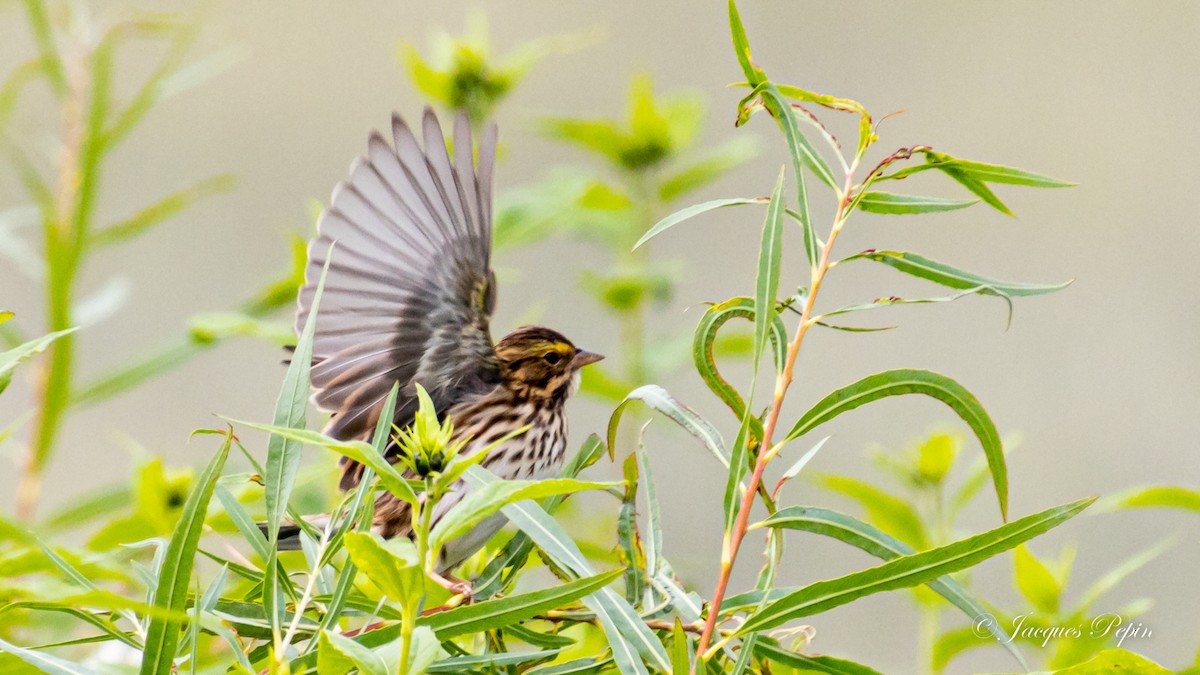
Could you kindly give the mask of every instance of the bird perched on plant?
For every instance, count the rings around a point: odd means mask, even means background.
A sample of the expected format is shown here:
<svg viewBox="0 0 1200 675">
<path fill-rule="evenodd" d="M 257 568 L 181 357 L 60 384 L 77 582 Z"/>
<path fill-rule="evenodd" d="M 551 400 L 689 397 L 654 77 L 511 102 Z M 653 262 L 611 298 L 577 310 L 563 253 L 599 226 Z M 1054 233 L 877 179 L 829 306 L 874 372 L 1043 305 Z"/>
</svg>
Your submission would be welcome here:
<svg viewBox="0 0 1200 675">
<path fill-rule="evenodd" d="M 470 439 L 462 452 L 470 454 L 529 424 L 529 430 L 493 448 L 482 464 L 502 479 L 538 479 L 557 475 L 565 457 L 566 427 L 564 404 L 577 385 L 581 368 L 603 357 L 576 347 L 559 332 L 539 326 L 521 327 L 494 343 L 488 329 L 497 293 L 491 265 L 493 176 L 497 133 L 494 124 L 484 130 L 475 167 L 472 131 L 465 114 L 455 118 L 452 161 L 438 118 L 427 107 L 422 124 L 423 147 L 403 118 L 393 115 L 391 145 L 377 132 L 370 135 L 367 155 L 352 164 L 349 180 L 338 185 L 318 225 L 319 235 L 310 243 L 306 282 L 300 292 L 296 327 L 304 329 L 326 257 L 332 255 L 316 320 L 311 375 L 315 404 L 333 414 L 325 433 L 339 439 L 370 440 L 388 392 L 399 382 L 400 394 L 393 422 L 399 428 L 409 426 L 418 407 L 416 384 L 426 389 L 440 416 L 451 418 L 455 440 Z M 467 535 L 444 547 L 438 570 L 444 574 L 478 550 L 504 523 L 503 516 L 493 516 Z M 387 538 L 411 533 L 410 505 L 385 493 L 376 501 L 375 530 Z M 349 490 L 361 480 L 363 466 L 343 458 L 340 488 Z M 434 507 L 435 520 L 461 498 L 466 487 L 460 483 Z"/>
</svg>

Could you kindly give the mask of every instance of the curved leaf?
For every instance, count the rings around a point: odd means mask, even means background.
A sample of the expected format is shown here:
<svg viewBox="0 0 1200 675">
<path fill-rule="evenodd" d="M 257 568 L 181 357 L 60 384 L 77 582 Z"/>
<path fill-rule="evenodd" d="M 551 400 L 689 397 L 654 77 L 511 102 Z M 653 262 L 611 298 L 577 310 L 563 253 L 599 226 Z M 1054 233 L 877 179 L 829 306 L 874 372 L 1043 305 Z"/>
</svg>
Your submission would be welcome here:
<svg viewBox="0 0 1200 675">
<path fill-rule="evenodd" d="M 987 532 L 927 551 L 897 558 L 887 563 L 838 578 L 814 583 L 783 596 L 754 613 L 737 629 L 735 636 L 776 627 L 788 621 L 820 613 L 868 595 L 927 583 L 947 574 L 969 568 L 993 556 L 1008 550 L 1070 519 L 1091 504 L 1096 498 L 1086 498 L 1013 521 Z"/>
<path fill-rule="evenodd" d="M 25 343 L 13 349 L 0 353 L 0 394 L 6 389 L 12 378 L 12 372 L 17 365 L 49 347 L 54 341 L 77 330 L 77 328 L 71 328 L 61 331 L 53 332 Z"/>
<path fill-rule="evenodd" d="M 992 475 L 1002 515 L 1007 520 L 1008 492 L 1007 470 L 1001 439 L 990 417 L 977 399 L 961 385 L 946 376 L 927 370 L 901 369 L 874 374 L 833 392 L 817 403 L 798 420 L 786 437 L 785 442 L 799 437 L 843 413 L 875 400 L 895 395 L 918 394 L 929 396 L 946 404 L 967 423 L 981 443 Z"/>
<path fill-rule="evenodd" d="M 624 410 L 632 401 L 641 401 L 673 421 L 700 441 L 725 467 L 729 466 L 728 452 L 720 433 L 713 426 L 697 413 L 677 400 L 665 389 L 657 385 L 645 385 L 629 393 L 613 412 L 608 425 L 608 445 L 610 457 L 614 452 L 617 433 Z"/>
<path fill-rule="evenodd" d="M 841 260 L 838 264 L 854 260 L 863 259 L 879 262 L 904 273 L 955 289 L 963 290 L 979 288 L 978 293 L 1016 297 L 1048 294 L 1062 289 L 1070 285 L 1071 281 L 1055 284 L 1046 284 L 999 281 L 961 270 L 913 253 L 893 250 L 868 250 Z"/>
<path fill-rule="evenodd" d="M 730 320 L 736 317 L 754 321 L 756 316 L 754 299 L 744 297 L 737 297 L 712 306 L 705 312 L 696 329 L 693 344 L 693 358 L 697 371 L 711 391 L 727 405 L 739 420 L 744 416 L 746 404 L 740 393 L 726 380 L 721 376 L 715 361 L 714 348 L 720 329 Z M 783 367 L 787 342 L 786 328 L 778 313 L 772 312 L 773 318 L 770 325 L 769 334 L 773 348 L 774 365 L 777 370 Z M 762 434 L 761 422 L 751 417 L 751 425 L 756 437 L 761 438 Z"/>
<path fill-rule="evenodd" d="M 668 229 L 684 221 L 706 212 L 728 206 L 748 204 L 767 204 L 769 199 L 761 198 L 728 198 L 713 200 L 686 207 L 669 215 L 658 222 L 652 227 L 634 244 L 633 249 L 637 249 L 651 239 Z"/>
</svg>

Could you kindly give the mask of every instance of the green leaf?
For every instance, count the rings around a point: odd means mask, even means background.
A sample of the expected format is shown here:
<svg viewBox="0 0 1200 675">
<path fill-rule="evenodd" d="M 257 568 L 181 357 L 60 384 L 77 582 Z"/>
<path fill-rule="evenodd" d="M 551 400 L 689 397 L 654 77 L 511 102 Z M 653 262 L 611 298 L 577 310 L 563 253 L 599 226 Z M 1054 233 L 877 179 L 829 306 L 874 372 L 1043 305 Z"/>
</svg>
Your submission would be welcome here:
<svg viewBox="0 0 1200 675">
<path fill-rule="evenodd" d="M 503 667 L 525 664 L 551 659 L 559 654 L 561 650 L 520 653 L 495 653 L 452 657 L 439 662 L 429 667 L 425 672 L 432 673 L 486 672 L 503 672 L 498 670 Z"/>
<path fill-rule="evenodd" d="M 5 652 L 14 656 L 28 664 L 49 675 L 96 675 L 96 672 L 79 664 L 74 663 L 41 651 L 22 648 L 0 639 L 0 652 Z"/>
<path fill-rule="evenodd" d="M 0 353 L 0 394 L 6 389 L 11 380 L 13 371 L 20 363 L 45 350 L 56 340 L 77 330 L 76 327 L 48 334 L 25 343 L 13 349 Z"/>
<path fill-rule="evenodd" d="M 949 177 L 977 196 L 986 203 L 1002 213 L 1011 217 L 1016 216 L 1007 205 L 983 182 L 966 173 L 953 168 L 940 165 L 934 165 Z"/>
<path fill-rule="evenodd" d="M 758 84 L 766 79 L 765 73 L 752 62 L 750 47 L 746 32 L 738 11 L 735 0 L 729 0 L 728 11 L 731 34 L 734 50 L 738 61 L 748 82 L 753 86 Z"/>
<path fill-rule="evenodd" d="M 1031 552 L 1027 546 L 1021 545 L 1014 550 L 1014 586 L 1040 612 L 1050 617 L 1058 614 L 1062 590 L 1058 581 L 1048 567 Z"/>
<path fill-rule="evenodd" d="M 766 204 L 770 201 L 765 198 L 726 198 L 713 200 L 689 206 L 673 213 L 658 222 L 640 238 L 634 246 L 635 250 L 664 231 L 680 223 L 703 213 L 728 206 L 751 204 Z"/>
<path fill-rule="evenodd" d="M 1139 508 L 1175 508 L 1200 513 L 1200 490 L 1181 486 L 1167 485 L 1154 485 L 1134 488 L 1103 498 L 1098 508 L 1103 511 L 1124 510 Z"/>
<path fill-rule="evenodd" d="M 926 158 L 936 168 L 940 170 L 951 169 L 979 181 L 987 183 L 997 183 L 1046 188 L 1075 187 L 1076 183 L 1062 180 L 1012 167 L 954 158 L 941 153 L 929 153 Z"/>
<path fill-rule="evenodd" d="M 725 466 L 729 466 L 728 452 L 720 433 L 708 422 L 692 409 L 682 404 L 663 388 L 657 385 L 645 385 L 629 393 L 625 398 L 614 410 L 608 425 L 608 445 L 610 456 L 615 452 L 616 442 L 620 421 L 626 407 L 634 401 L 641 401 L 674 422 L 697 439 Z"/>
<path fill-rule="evenodd" d="M 835 579 L 817 582 L 786 595 L 754 613 L 736 630 L 736 636 L 768 629 L 792 620 L 820 613 L 871 594 L 923 584 L 948 574 L 966 569 L 1037 536 L 1075 516 L 1093 502 L 1095 498 L 1087 498 L 1013 521 L 987 532 L 935 549 L 901 557 L 881 565 Z"/>
<path fill-rule="evenodd" d="M 757 373 L 758 364 L 765 349 L 772 317 L 775 313 L 782 257 L 782 216 L 784 205 L 782 190 L 786 169 L 782 167 L 772 194 L 763 228 L 758 263 L 754 312 L 755 335 L 752 366 Z"/>
<path fill-rule="evenodd" d="M 584 598 L 584 603 L 595 613 L 604 631 L 618 667 L 622 673 L 647 673 L 642 658 L 661 670 L 669 670 L 670 660 L 662 644 L 646 625 L 636 610 L 622 597 L 610 589 L 604 588 Z M 541 549 L 561 566 L 577 577 L 596 576 L 577 544 L 533 501 L 522 501 L 504 506 L 502 512 Z M 495 477 L 481 467 L 472 467 L 465 476 L 469 483 L 477 487 L 497 481 Z"/>
<path fill-rule="evenodd" d="M 977 200 L 960 200 L 930 197 L 903 195 L 877 191 L 864 193 L 857 202 L 857 206 L 861 211 L 880 214 L 894 214 L 903 215 L 950 211 L 967 208 L 979 202 Z"/>
<path fill-rule="evenodd" d="M 314 431 L 263 424 L 228 418 L 224 418 L 237 425 L 264 431 L 291 441 L 323 447 L 371 468 L 378 476 L 382 485 L 397 497 L 411 504 L 418 500 L 411 486 L 395 467 L 384 459 L 371 445 L 361 441 L 343 441 L 329 437 Z"/>
<path fill-rule="evenodd" d="M 672 634 L 672 646 L 671 655 L 672 659 L 673 673 L 686 673 L 690 672 L 692 664 L 692 649 L 686 632 L 679 618 L 676 617 Z"/>
<path fill-rule="evenodd" d="M 420 602 L 424 594 L 424 575 L 419 563 L 415 546 L 408 539 L 398 538 L 382 541 L 374 535 L 361 532 L 348 532 L 344 538 L 344 545 L 355 565 L 388 597 L 406 606 Z"/>
<path fill-rule="evenodd" d="M 696 328 L 692 347 L 694 363 L 698 373 L 712 392 L 725 403 L 740 421 L 746 412 L 746 404 L 740 393 L 721 375 L 716 364 L 714 351 L 721 330 L 728 321 L 736 317 L 755 321 L 755 302 L 752 298 L 738 297 L 712 306 L 706 311 Z M 778 313 L 772 310 L 770 331 L 775 370 L 783 368 L 788 339 L 785 326 Z M 750 420 L 751 428 L 756 438 L 762 437 L 761 422 L 752 416 Z"/>
<path fill-rule="evenodd" d="M 188 588 L 208 506 L 232 445 L 232 435 L 230 431 L 220 449 L 199 477 L 183 508 L 181 517 L 168 545 L 159 573 L 154 599 L 154 606 L 176 613 L 184 613 L 188 599 Z M 176 654 L 182 622 L 179 617 L 152 617 L 148 629 L 141 669 L 142 675 L 153 675 L 170 671 Z"/>
<path fill-rule="evenodd" d="M 892 250 L 869 250 L 844 259 L 838 263 L 861 259 L 879 262 L 904 273 L 955 289 L 979 289 L 979 293 L 1015 297 L 1040 295 L 1054 292 L 1062 289 L 1069 285 L 1071 281 L 1058 284 L 1045 284 L 999 281 L 964 271 L 912 253 Z"/>
<path fill-rule="evenodd" d="M 870 375 L 825 397 L 801 417 L 785 438 L 785 442 L 802 436 L 817 427 L 845 412 L 879 399 L 895 395 L 918 394 L 929 396 L 946 404 L 970 427 L 982 445 L 995 486 L 1002 516 L 1007 519 L 1008 493 L 1007 469 L 1001 440 L 992 420 L 978 400 L 960 384 L 941 374 L 923 370 L 899 369 Z"/>
<path fill-rule="evenodd" d="M 622 485 L 614 482 L 588 482 L 571 479 L 549 479 L 537 481 L 512 480 L 490 483 L 482 488 L 470 491 L 460 502 L 437 522 L 430 534 L 431 547 L 438 548 L 455 539 L 464 535 L 485 519 L 509 504 L 524 500 L 537 499 L 553 495 L 565 495 L 587 490 L 605 489 Z"/>
<path fill-rule="evenodd" d="M 513 625 L 549 610 L 561 607 L 603 588 L 622 575 L 623 570 L 617 569 L 597 575 L 579 579 L 551 588 L 520 594 L 459 607 L 422 618 L 420 623 L 431 628 L 437 635 L 439 640 L 445 640 L 461 635 L 477 633 Z"/>
<path fill-rule="evenodd" d="M 806 673 L 827 673 L 833 675 L 881 675 L 880 673 L 866 666 L 849 661 L 828 656 L 806 655 L 789 651 L 776 644 L 760 643 L 754 646 L 756 653 L 760 656 L 783 665 L 798 669 Z"/>
</svg>

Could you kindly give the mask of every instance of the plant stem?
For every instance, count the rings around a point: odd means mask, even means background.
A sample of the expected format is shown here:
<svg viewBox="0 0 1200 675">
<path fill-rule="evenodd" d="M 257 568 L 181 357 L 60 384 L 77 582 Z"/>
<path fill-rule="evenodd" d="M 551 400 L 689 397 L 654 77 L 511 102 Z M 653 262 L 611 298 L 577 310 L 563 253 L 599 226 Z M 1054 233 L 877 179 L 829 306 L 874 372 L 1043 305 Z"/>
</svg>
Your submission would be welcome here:
<svg viewBox="0 0 1200 675">
<path fill-rule="evenodd" d="M 784 367 L 777 375 L 773 402 L 764 425 L 764 432 L 750 480 L 743 493 L 733 528 L 725 537 L 720 573 L 709 607 L 705 627 L 698 644 L 697 653 L 701 658 L 706 658 L 735 562 L 747 529 L 750 513 L 767 465 L 778 450 L 771 445 L 787 391 L 794 379 L 794 367 L 804 338 L 810 326 L 816 299 L 830 265 L 831 252 L 847 216 L 850 202 L 853 168 L 846 175 L 845 187 L 839 195 L 837 212 L 827 241 L 821 246 L 819 263 L 812 273 L 810 290 L 805 300 L 798 329 L 794 338 L 788 345 Z"/>
</svg>

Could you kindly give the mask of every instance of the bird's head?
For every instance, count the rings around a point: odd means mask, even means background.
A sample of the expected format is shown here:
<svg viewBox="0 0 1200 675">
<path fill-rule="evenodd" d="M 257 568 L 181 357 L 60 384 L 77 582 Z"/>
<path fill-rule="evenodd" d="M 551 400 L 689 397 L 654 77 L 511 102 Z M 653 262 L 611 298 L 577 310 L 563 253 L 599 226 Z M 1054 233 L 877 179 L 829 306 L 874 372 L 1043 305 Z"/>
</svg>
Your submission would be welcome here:
<svg viewBox="0 0 1200 675">
<path fill-rule="evenodd" d="M 496 344 L 496 353 L 503 366 L 505 383 L 516 392 L 530 397 L 550 399 L 569 394 L 578 384 L 580 369 L 587 365 L 601 360 L 604 356 L 575 347 L 566 337 L 551 329 L 535 326 L 526 326 L 513 331 Z"/>
</svg>

